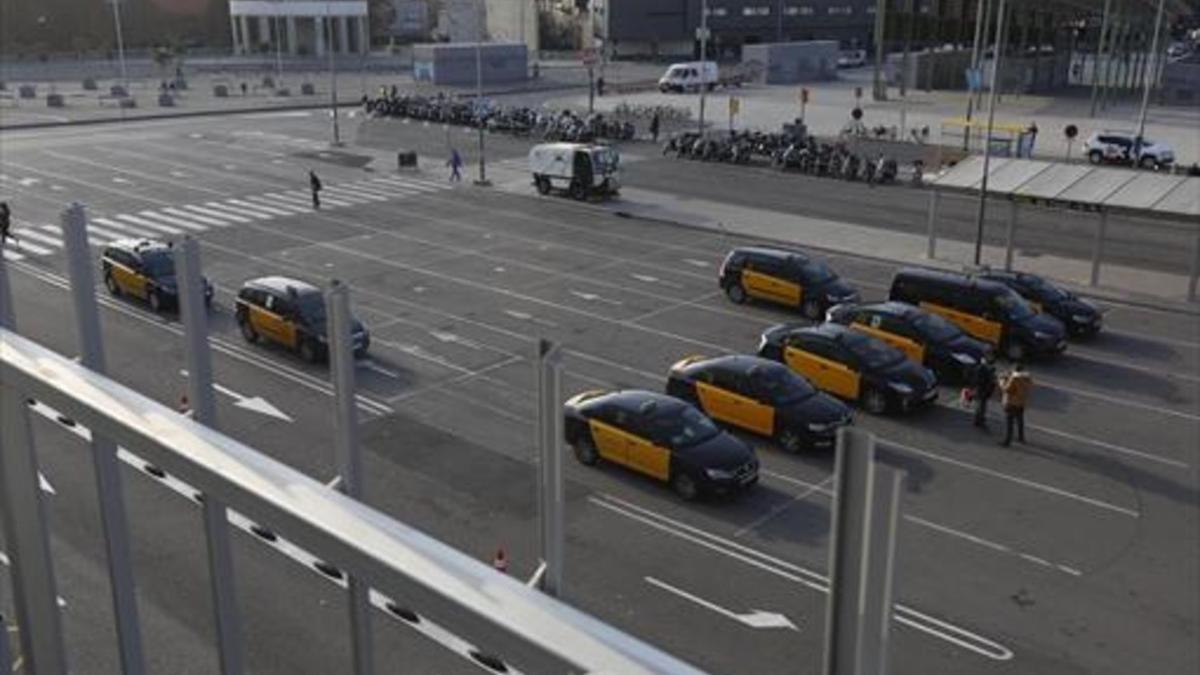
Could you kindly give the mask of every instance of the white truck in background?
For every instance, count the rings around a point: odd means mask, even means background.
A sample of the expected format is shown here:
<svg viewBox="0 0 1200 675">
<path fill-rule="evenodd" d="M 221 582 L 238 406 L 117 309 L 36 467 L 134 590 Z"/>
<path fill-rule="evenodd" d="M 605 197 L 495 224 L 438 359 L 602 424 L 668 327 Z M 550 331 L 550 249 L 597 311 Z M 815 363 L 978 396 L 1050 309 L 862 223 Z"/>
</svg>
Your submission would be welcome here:
<svg viewBox="0 0 1200 675">
<path fill-rule="evenodd" d="M 725 69 L 720 68 L 715 61 L 691 61 L 671 64 L 658 81 L 658 88 L 663 93 L 673 93 L 698 92 L 703 88 L 710 91 L 718 87 L 739 86 L 757 78 L 761 72 L 763 66 L 757 62 L 751 62 L 733 65 Z"/>
</svg>

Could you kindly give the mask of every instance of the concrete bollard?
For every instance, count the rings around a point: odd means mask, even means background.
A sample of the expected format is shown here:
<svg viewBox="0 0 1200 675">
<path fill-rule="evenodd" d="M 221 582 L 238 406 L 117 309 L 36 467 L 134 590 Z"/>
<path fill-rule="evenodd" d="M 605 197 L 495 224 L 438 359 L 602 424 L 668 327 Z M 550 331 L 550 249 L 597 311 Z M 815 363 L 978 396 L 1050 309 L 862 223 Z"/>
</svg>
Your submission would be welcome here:
<svg viewBox="0 0 1200 675">
<path fill-rule="evenodd" d="M 110 95 L 114 97 L 128 97 L 128 92 L 124 86 L 120 85 L 112 85 L 110 88 Z"/>
<path fill-rule="evenodd" d="M 46 96 L 46 103 L 48 107 L 57 108 L 61 108 L 65 106 L 65 100 L 62 94 L 56 93 L 51 93 Z"/>
<path fill-rule="evenodd" d="M 315 95 L 315 86 L 310 83 L 303 83 L 301 86 L 301 95 Z"/>
<path fill-rule="evenodd" d="M 18 90 L 20 98 L 25 99 L 32 99 L 36 97 L 36 87 L 33 85 L 21 85 Z"/>
<path fill-rule="evenodd" d="M 223 84 L 213 86 L 213 93 L 214 97 L 220 98 L 224 98 L 229 96 L 229 91 L 227 86 Z"/>
<path fill-rule="evenodd" d="M 94 91 L 98 90 L 98 85 L 95 79 L 96 78 L 88 77 L 83 79 L 82 84 L 82 88 L 87 91 Z"/>
<path fill-rule="evenodd" d="M 175 107 L 175 100 L 173 96 L 167 93 L 163 93 L 158 96 L 158 105 L 161 107 Z"/>
</svg>

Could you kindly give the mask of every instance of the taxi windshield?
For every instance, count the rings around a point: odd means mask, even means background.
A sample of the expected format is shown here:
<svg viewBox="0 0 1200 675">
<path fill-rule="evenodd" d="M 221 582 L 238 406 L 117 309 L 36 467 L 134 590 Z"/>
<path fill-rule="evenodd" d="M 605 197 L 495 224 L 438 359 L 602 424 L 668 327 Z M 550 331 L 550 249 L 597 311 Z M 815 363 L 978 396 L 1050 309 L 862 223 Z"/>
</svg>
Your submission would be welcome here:
<svg viewBox="0 0 1200 675">
<path fill-rule="evenodd" d="M 993 298 L 993 302 L 1007 319 L 1014 321 L 1018 321 L 1033 317 L 1035 313 L 1025 300 L 1018 295 L 1015 291 L 1008 290 L 1007 292 L 999 294 Z"/>
<path fill-rule="evenodd" d="M 799 265 L 799 272 L 803 283 L 811 285 L 824 283 L 837 277 L 823 261 L 813 260 L 809 260 Z"/>
<path fill-rule="evenodd" d="M 159 252 L 151 252 L 143 253 L 142 256 L 144 271 L 147 276 L 154 278 L 160 278 L 174 276 L 175 272 L 173 256 L 164 251 Z"/>
<path fill-rule="evenodd" d="M 323 298 L 321 294 L 316 292 L 298 295 L 295 299 L 295 303 L 298 316 L 306 323 L 311 326 L 322 326 L 325 322 L 325 308 Z"/>
<path fill-rule="evenodd" d="M 687 406 L 681 409 L 673 407 L 662 411 L 649 421 L 650 436 L 660 442 L 664 442 L 672 448 L 684 448 L 696 445 L 717 436 L 720 432 L 714 423 L 694 408 Z"/>
<path fill-rule="evenodd" d="M 1025 280 L 1029 286 L 1043 302 L 1052 303 L 1065 300 L 1069 297 L 1066 292 L 1038 277 L 1030 277 Z"/>
<path fill-rule="evenodd" d="M 774 405 L 779 405 L 795 403 L 808 398 L 814 394 L 815 390 L 805 378 L 784 367 L 773 367 L 757 372 L 748 373 L 752 377 L 759 394 L 763 399 Z"/>
<path fill-rule="evenodd" d="M 916 316 L 913 321 L 914 328 L 932 342 L 943 342 L 954 338 L 961 334 L 961 330 L 941 316 L 929 313 Z"/>
<path fill-rule="evenodd" d="M 843 343 L 860 361 L 864 369 L 871 370 L 880 369 L 902 361 L 906 358 L 903 353 L 887 344 L 877 340 L 856 334 L 847 334 L 843 339 Z"/>
</svg>

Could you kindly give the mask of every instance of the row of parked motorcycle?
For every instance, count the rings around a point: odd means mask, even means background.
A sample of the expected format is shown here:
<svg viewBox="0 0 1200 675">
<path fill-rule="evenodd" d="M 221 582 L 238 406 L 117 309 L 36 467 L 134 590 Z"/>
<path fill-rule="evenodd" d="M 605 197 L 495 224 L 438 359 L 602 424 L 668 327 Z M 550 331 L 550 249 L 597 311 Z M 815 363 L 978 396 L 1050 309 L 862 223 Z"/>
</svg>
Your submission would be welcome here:
<svg viewBox="0 0 1200 675">
<path fill-rule="evenodd" d="M 365 111 L 372 116 L 402 118 L 462 126 L 483 127 L 491 131 L 538 138 L 547 141 L 564 141 L 586 143 L 602 140 L 626 141 L 634 139 L 636 132 L 634 124 L 610 119 L 599 113 L 580 115 L 570 110 L 548 111 L 522 106 L 500 106 L 490 102 L 456 98 L 443 93 L 433 95 L 401 94 L 394 90 L 377 98 L 363 97 L 362 102 Z"/>
<path fill-rule="evenodd" d="M 668 139 L 663 148 L 663 155 L 702 161 L 715 161 L 736 164 L 748 164 L 755 160 L 765 162 L 778 169 L 852 181 L 861 180 L 871 184 L 896 182 L 898 174 L 898 163 L 894 158 L 878 155 L 861 155 L 851 152 L 844 143 L 818 142 L 814 136 L 798 137 L 794 134 L 756 131 L 736 131 L 719 135 L 705 135 L 692 131 L 678 134 Z"/>
</svg>

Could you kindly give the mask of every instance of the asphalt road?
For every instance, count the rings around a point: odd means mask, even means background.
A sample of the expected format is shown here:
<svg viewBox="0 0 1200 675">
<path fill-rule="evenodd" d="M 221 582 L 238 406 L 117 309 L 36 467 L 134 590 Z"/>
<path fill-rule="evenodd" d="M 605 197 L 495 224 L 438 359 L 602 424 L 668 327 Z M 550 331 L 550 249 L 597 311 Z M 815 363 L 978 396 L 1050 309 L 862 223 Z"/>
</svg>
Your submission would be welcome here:
<svg viewBox="0 0 1200 675">
<path fill-rule="evenodd" d="M 264 398 L 289 419 L 238 408 L 228 394 L 219 396 L 218 422 L 224 431 L 323 481 L 333 477 L 327 372 L 274 349 L 244 344 L 231 318 L 232 295 L 243 280 L 270 273 L 351 283 L 356 310 L 373 331 L 372 355 L 358 369 L 369 503 L 485 561 L 503 545 L 514 575 L 528 576 L 536 566 L 533 351 L 538 337 L 560 340 L 568 348 L 564 393 L 615 387 L 662 388 L 668 365 L 689 353 L 752 352 L 762 328 L 796 316 L 766 306 L 731 306 L 715 288 L 715 270 L 727 248 L 743 240 L 611 215 L 569 201 L 443 184 L 443 173 L 401 174 L 352 147 L 325 150 L 327 120 L 317 115 L 258 115 L 2 135 L 0 191 L 13 204 L 22 243 L 11 266 L 19 330 L 70 356 L 76 352 L 55 224 L 65 202 L 86 203 L 95 235 L 192 233 L 202 242 L 205 268 L 219 289 L 212 321 L 216 381 L 231 392 Z M 857 416 L 858 423 L 892 443 L 881 459 L 907 471 L 898 556 L 893 664 L 896 673 L 1191 673 L 1200 661 L 1197 640 L 1200 534 L 1197 470 L 1200 423 L 1200 320 L 1194 315 L 1110 303 L 1105 333 L 1031 369 L 1037 382 L 1026 445 L 1001 450 L 996 433 L 977 433 L 947 387 L 938 407 L 907 417 Z M 759 449 L 764 482 L 744 498 L 684 505 L 662 486 L 616 470 L 568 464 L 566 600 L 718 674 L 820 671 L 831 456 L 787 456 L 763 439 L 748 437 Z M 125 473 L 148 658 L 155 672 L 214 672 L 200 510 L 181 486 L 152 477 L 133 461 Z M 251 671 L 260 673 L 347 672 L 346 615 L 338 588 L 298 557 L 239 532 L 235 547 Z M 48 496 L 72 662 L 90 672 L 118 672 L 91 470 L 82 441 L 44 410 L 35 415 L 39 457 L 54 494 Z M 112 377 L 173 406 L 185 386 L 177 324 L 131 301 L 105 297 L 102 315 Z M 384 612 L 375 613 L 380 664 L 407 664 L 418 672 L 478 672 L 452 642 L 432 640 Z M 869 258 L 838 256 L 830 263 L 870 298 L 882 297 L 895 265 Z M 740 186 L 725 167 L 690 167 L 720 199 Z M 316 214 L 304 206 L 307 167 L 315 167 L 326 185 L 326 208 Z M 744 617 L 755 610 L 782 614 L 790 626 L 751 628 Z M 413 145 L 445 148 L 445 131 L 416 126 Z M 767 189 L 755 205 L 786 209 L 790 195 Z M 524 154 L 518 142 L 495 141 L 499 157 Z M 763 180 L 743 173 L 747 194 Z M 656 161 L 629 168 L 649 175 Z"/>
</svg>

